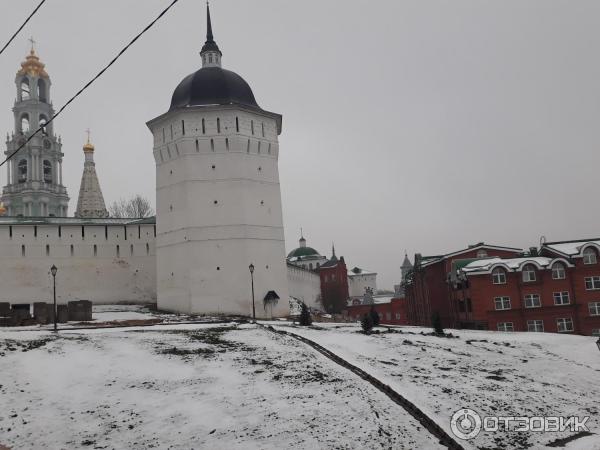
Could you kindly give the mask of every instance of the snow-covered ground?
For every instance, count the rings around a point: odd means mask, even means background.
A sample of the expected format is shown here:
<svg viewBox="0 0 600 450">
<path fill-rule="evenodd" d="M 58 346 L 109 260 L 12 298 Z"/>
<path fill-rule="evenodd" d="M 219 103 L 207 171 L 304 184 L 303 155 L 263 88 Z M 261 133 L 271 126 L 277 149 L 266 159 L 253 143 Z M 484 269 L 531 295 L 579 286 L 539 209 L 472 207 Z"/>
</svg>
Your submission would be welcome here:
<svg viewBox="0 0 600 450">
<path fill-rule="evenodd" d="M 355 376 L 291 337 L 279 336 L 253 325 L 162 325 L 150 328 L 76 330 L 62 331 L 57 337 L 46 331 L 0 331 L 0 371 L 1 377 L 0 444 L 15 448 L 115 448 L 119 449 L 174 448 L 252 449 L 315 448 L 440 448 L 436 440 L 402 409 L 374 388 L 363 383 Z"/>
<path fill-rule="evenodd" d="M 277 335 L 251 324 L 176 324 L 191 318 L 148 311 L 145 307 L 107 306 L 94 308 L 95 323 L 161 319 L 165 324 L 143 327 L 62 330 L 57 337 L 44 328 L 0 329 L 0 444 L 15 448 L 171 448 L 260 449 L 305 448 L 377 448 L 440 449 L 434 437 L 400 407 L 363 380 L 292 337 Z M 269 324 L 313 340 L 383 381 L 411 401 L 451 434 L 450 418 L 459 408 L 471 408 L 483 416 L 592 416 L 587 424 L 593 434 L 565 444 L 568 450 L 600 450 L 599 404 L 600 396 L 600 354 L 593 338 L 539 333 L 510 333 L 452 330 L 453 338 L 430 337 L 428 328 L 394 327 L 391 333 L 364 335 L 357 324 L 323 324 L 307 329 L 278 321 Z M 467 449 L 518 448 L 541 449 L 569 433 L 481 433 L 471 441 L 460 441 Z"/>
<path fill-rule="evenodd" d="M 272 323 L 277 327 L 306 337 L 320 344 L 389 385 L 423 410 L 450 434 L 450 418 L 460 408 L 471 408 L 483 416 L 591 416 L 587 424 L 593 435 L 575 440 L 567 444 L 568 449 L 600 449 L 600 424 L 598 417 L 600 406 L 600 354 L 593 338 L 545 333 L 510 333 L 461 330 L 451 330 L 455 338 L 443 338 L 425 335 L 432 330 L 413 327 L 392 328 L 397 332 L 366 335 L 360 333 L 358 325 L 319 324 L 319 330 Z M 481 448 L 546 448 L 547 444 L 570 435 L 565 433 L 482 432 L 470 442 L 461 441 L 466 447 Z"/>
</svg>

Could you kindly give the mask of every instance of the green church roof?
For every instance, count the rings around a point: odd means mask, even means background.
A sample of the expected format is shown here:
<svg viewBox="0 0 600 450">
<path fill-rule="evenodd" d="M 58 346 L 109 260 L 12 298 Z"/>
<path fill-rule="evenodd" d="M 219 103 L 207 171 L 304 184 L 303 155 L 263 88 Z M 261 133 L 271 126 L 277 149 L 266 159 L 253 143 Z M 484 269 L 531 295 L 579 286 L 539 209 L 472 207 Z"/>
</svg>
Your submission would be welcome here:
<svg viewBox="0 0 600 450">
<path fill-rule="evenodd" d="M 310 247 L 299 247 L 292 251 L 288 254 L 288 258 L 300 257 L 313 256 L 320 256 L 320 254 L 314 249 Z"/>
</svg>

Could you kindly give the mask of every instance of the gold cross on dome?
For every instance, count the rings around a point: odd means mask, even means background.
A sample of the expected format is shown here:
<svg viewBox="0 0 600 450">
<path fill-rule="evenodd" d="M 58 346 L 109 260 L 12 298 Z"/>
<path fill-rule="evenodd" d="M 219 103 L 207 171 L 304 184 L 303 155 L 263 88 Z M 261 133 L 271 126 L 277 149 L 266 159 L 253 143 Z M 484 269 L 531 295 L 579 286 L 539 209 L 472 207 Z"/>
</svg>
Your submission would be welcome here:
<svg viewBox="0 0 600 450">
<path fill-rule="evenodd" d="M 88 145 L 90 143 L 91 131 L 89 128 L 85 130 L 87 134 L 87 141 Z"/>
<path fill-rule="evenodd" d="M 35 51 L 35 47 L 36 41 L 32 38 L 34 37 L 30 37 L 30 39 L 28 40 L 31 44 L 31 50 L 34 51 Z"/>
</svg>

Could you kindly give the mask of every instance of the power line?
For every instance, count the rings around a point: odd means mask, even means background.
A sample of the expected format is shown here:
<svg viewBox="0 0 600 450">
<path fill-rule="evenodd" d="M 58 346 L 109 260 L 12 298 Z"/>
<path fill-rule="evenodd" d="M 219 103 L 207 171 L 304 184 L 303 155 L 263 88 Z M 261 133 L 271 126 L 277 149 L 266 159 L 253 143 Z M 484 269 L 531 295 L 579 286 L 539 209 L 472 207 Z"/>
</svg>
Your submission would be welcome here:
<svg viewBox="0 0 600 450">
<path fill-rule="evenodd" d="M 29 21 L 35 14 L 45 2 L 47 0 L 42 0 L 29 16 L 27 18 L 24 22 L 12 36 L 9 40 L 0 51 L 0 56 L 10 44 L 16 37 Z"/>
<path fill-rule="evenodd" d="M 41 126 L 33 133 L 14 151 L 0 164 L 0 168 L 3 165 L 30 142 L 33 138 L 35 136 L 51 123 L 52 123 L 54 119 L 60 115 L 63 111 L 69 105 L 82 93 L 99 78 L 145 33 L 169 11 L 179 0 L 173 0 L 171 4 L 168 6 L 151 22 L 126 45 L 102 70 L 88 82 L 72 97 L 42 126 Z"/>
</svg>

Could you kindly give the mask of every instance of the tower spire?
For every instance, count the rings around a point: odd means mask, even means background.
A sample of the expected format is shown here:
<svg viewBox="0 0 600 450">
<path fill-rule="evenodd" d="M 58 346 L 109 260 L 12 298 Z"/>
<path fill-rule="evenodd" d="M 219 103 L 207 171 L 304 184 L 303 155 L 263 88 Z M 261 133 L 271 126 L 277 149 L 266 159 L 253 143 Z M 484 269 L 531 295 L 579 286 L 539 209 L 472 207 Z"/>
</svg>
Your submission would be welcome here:
<svg viewBox="0 0 600 450">
<path fill-rule="evenodd" d="M 212 28 L 210 13 L 209 3 L 207 0 L 206 4 L 207 8 L 207 37 L 206 35 L 207 42 L 211 42 L 214 43 L 214 39 L 213 35 Z"/>
<path fill-rule="evenodd" d="M 207 10 L 207 26 L 206 41 L 202 48 L 200 54 L 202 58 L 202 67 L 221 67 L 221 59 L 222 53 L 214 40 L 211 17 L 210 14 L 210 8 L 207 0 L 206 12 Z"/>
</svg>

